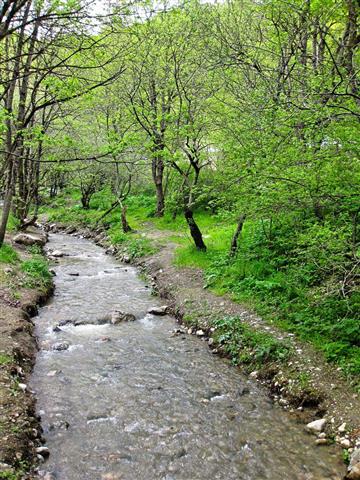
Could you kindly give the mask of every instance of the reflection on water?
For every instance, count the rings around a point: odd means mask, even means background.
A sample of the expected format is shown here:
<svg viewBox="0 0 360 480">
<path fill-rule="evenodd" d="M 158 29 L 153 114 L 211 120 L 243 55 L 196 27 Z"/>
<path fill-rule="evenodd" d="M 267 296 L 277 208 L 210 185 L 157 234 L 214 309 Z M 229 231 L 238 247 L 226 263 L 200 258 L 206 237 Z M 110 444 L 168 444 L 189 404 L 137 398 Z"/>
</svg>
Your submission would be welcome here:
<svg viewBox="0 0 360 480">
<path fill-rule="evenodd" d="M 56 289 L 54 299 L 42 309 L 37 320 L 37 333 L 41 346 L 31 385 L 36 392 L 45 435 L 51 454 L 44 468 L 55 473 L 59 480 L 156 480 L 198 480 L 203 479 L 240 480 L 319 480 L 340 479 L 344 469 L 334 451 L 314 446 L 314 438 L 303 432 L 303 426 L 295 424 L 284 412 L 273 406 L 262 390 L 225 361 L 213 356 L 204 342 L 190 336 L 170 336 L 175 325 L 172 317 L 155 317 L 145 312 L 159 301 L 151 297 L 149 291 L 137 277 L 135 269 L 123 266 L 89 241 L 64 235 L 52 235 L 48 248 L 60 250 L 68 254 L 56 266 Z M 68 321 L 86 320 L 92 322 L 116 308 L 136 315 L 137 321 L 118 325 L 65 325 L 56 333 L 53 328 Z M 53 351 L 52 344 L 69 343 L 69 350 Z"/>
</svg>

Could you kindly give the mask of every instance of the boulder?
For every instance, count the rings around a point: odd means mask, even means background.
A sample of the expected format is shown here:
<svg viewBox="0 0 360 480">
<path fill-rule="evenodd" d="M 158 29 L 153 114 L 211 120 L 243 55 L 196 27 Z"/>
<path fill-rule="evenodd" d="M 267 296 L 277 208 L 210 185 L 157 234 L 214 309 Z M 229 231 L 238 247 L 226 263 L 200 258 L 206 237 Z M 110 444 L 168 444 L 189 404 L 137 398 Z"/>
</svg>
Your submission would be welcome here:
<svg viewBox="0 0 360 480">
<path fill-rule="evenodd" d="M 157 307 L 153 307 L 147 311 L 149 312 L 148 313 L 155 315 L 160 316 L 166 315 L 168 313 L 169 307 L 164 305 L 164 306 Z"/>
<path fill-rule="evenodd" d="M 40 233 L 22 233 L 24 232 L 17 234 L 14 238 L 14 242 L 20 244 L 27 246 L 37 245 L 43 247 L 46 243 L 47 239 L 46 236 Z"/>
</svg>

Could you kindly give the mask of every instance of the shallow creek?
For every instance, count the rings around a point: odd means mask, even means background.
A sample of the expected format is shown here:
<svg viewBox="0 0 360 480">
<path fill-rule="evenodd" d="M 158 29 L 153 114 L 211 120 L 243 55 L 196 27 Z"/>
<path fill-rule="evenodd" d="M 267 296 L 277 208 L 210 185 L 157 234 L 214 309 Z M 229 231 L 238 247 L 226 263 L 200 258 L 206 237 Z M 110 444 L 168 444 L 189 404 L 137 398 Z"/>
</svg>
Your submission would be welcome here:
<svg viewBox="0 0 360 480">
<path fill-rule="evenodd" d="M 172 332 L 176 326 L 173 317 L 157 317 L 147 314 L 148 308 L 161 304 L 138 277 L 135 269 L 121 264 L 89 241 L 65 235 L 52 235 L 47 248 L 60 250 L 66 254 L 56 265 L 55 296 L 41 311 L 36 320 L 40 349 L 31 384 L 36 393 L 38 411 L 41 415 L 44 433 L 51 455 L 42 468 L 62 480 L 191 480 L 210 479 L 233 480 L 321 480 L 340 479 L 344 470 L 338 451 L 314 445 L 314 438 L 304 432 L 304 428 L 271 403 L 262 388 L 242 375 L 226 361 L 211 354 L 205 342 L 188 335 L 173 336 Z M 138 320 L 118 325 L 63 325 L 58 333 L 52 329 L 68 320 L 94 320 L 117 308 L 135 314 Z M 58 342 L 66 342 L 71 345 L 67 351 L 52 351 L 51 346 Z"/>
</svg>

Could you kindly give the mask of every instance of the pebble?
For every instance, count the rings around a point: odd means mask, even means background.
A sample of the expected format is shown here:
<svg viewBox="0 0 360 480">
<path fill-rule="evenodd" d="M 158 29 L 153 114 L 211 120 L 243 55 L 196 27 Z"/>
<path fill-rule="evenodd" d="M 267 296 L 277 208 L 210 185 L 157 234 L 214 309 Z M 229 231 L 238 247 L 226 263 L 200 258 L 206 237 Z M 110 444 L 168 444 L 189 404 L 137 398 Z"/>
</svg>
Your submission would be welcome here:
<svg viewBox="0 0 360 480">
<path fill-rule="evenodd" d="M 19 383 L 18 386 L 23 392 L 25 392 L 27 388 L 27 385 L 23 383 Z"/>
<path fill-rule="evenodd" d="M 350 443 L 349 439 L 343 438 L 342 440 L 341 438 L 340 444 L 342 447 L 347 449 L 351 447 L 351 443 Z"/>
<path fill-rule="evenodd" d="M 341 424 L 338 428 L 338 432 L 341 433 L 345 433 L 346 431 L 346 425 L 347 427 L 346 423 Z"/>
<path fill-rule="evenodd" d="M 306 429 L 311 433 L 316 433 L 314 434 L 320 433 L 323 431 L 327 422 L 327 420 L 323 418 L 324 419 L 319 419 L 309 423 L 306 425 Z"/>
<path fill-rule="evenodd" d="M 44 457 L 46 457 L 50 455 L 50 452 L 48 448 L 49 447 L 43 446 L 36 448 L 36 453 L 42 455 Z"/>
<path fill-rule="evenodd" d="M 199 337 L 203 337 L 205 334 L 203 330 L 200 329 L 196 331 L 196 335 Z"/>
<path fill-rule="evenodd" d="M 323 445 L 327 445 L 328 444 L 328 440 L 325 438 L 318 438 L 315 442 L 315 444 L 319 446 Z"/>
<path fill-rule="evenodd" d="M 258 375 L 258 372 L 256 371 L 251 372 L 249 375 L 251 378 L 255 378 L 256 379 Z"/>
</svg>

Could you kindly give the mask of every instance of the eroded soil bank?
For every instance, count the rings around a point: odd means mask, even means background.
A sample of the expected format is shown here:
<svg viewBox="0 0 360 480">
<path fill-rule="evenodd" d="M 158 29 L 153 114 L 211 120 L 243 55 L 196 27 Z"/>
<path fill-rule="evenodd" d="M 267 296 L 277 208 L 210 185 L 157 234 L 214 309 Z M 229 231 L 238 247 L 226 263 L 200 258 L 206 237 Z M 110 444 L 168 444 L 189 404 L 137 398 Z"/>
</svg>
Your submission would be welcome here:
<svg viewBox="0 0 360 480">
<path fill-rule="evenodd" d="M 27 247 L 13 242 L 13 236 L 7 236 L 6 242 L 12 246 L 18 256 L 18 261 L 9 264 L 0 262 L 0 478 L 16 479 L 24 476 L 36 459 L 36 448 L 41 445 L 41 431 L 40 424 L 35 412 L 35 399 L 28 387 L 28 380 L 35 361 L 37 349 L 37 343 L 34 333 L 34 322 L 33 317 L 38 313 L 38 306 L 43 305 L 51 295 L 53 290 L 51 282 L 38 281 L 25 273 L 21 268 L 21 262 L 33 258 Z M 32 233 L 43 235 L 44 234 L 32 229 Z"/>
</svg>

